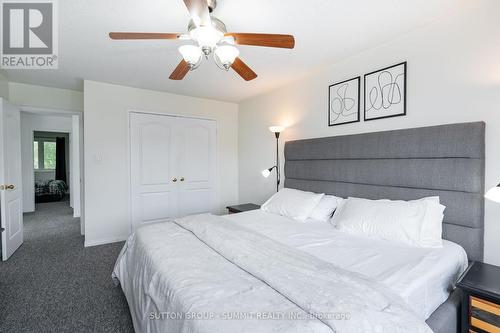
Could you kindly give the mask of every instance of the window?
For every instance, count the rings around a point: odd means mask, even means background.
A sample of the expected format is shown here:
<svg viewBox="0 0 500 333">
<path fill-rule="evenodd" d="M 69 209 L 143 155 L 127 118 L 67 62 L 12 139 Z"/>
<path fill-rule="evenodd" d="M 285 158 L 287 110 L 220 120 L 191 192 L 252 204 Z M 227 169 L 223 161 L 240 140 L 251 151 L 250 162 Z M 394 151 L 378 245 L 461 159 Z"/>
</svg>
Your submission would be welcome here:
<svg viewBox="0 0 500 333">
<path fill-rule="evenodd" d="M 44 150 L 43 161 L 44 169 L 55 169 L 56 165 L 56 143 L 54 142 L 44 142 Z"/>
<path fill-rule="evenodd" d="M 34 166 L 35 170 L 55 170 L 56 166 L 56 144 L 55 139 L 48 139 L 36 138 L 34 141 L 33 154 L 34 152 Z"/>
</svg>

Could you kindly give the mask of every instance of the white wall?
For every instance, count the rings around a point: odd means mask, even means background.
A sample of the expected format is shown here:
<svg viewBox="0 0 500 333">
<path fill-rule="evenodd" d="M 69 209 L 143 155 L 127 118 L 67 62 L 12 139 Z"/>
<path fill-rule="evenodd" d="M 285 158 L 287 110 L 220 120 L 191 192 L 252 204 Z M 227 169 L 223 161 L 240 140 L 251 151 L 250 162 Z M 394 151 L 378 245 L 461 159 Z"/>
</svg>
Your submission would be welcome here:
<svg viewBox="0 0 500 333">
<path fill-rule="evenodd" d="M 263 179 L 259 171 L 274 164 L 274 136 L 267 130 L 268 126 L 276 124 L 289 126 L 284 135 L 284 140 L 349 134 L 459 122 L 485 121 L 487 125 L 486 136 L 486 186 L 490 187 L 500 183 L 500 152 L 498 148 L 500 141 L 500 28 L 498 21 L 500 1 L 475 1 L 470 11 L 459 11 L 430 26 L 415 31 L 399 39 L 345 60 L 302 80 L 268 94 L 248 99 L 240 104 L 239 123 L 239 185 L 240 201 L 261 203 L 274 192 L 274 178 Z M 408 116 L 333 127 L 327 127 L 328 85 L 366 73 L 404 60 L 408 61 Z M 500 265 L 500 206 L 487 201 L 485 227 L 485 261 Z"/>
<path fill-rule="evenodd" d="M 84 100 L 85 108 L 84 131 L 85 143 L 84 152 L 85 158 L 84 177 L 85 181 L 84 196 L 85 230 L 85 242 L 86 246 L 126 239 L 130 231 L 128 133 L 128 111 L 132 110 L 181 115 L 196 116 L 213 119 L 218 122 L 217 148 L 218 152 L 217 168 L 220 211 L 223 212 L 226 205 L 238 202 L 238 106 L 234 104 L 121 86 L 90 81 L 84 81 Z"/>
<path fill-rule="evenodd" d="M 39 170 L 35 170 L 34 174 L 34 178 L 35 182 L 46 182 L 50 180 L 54 180 L 55 178 L 55 171 L 51 170 L 50 171 L 42 170 L 44 171 Z"/>
<path fill-rule="evenodd" d="M 23 212 L 33 212 L 35 209 L 34 196 L 33 143 L 33 132 L 36 131 L 59 132 L 71 133 L 72 129 L 72 119 L 70 115 L 66 116 L 60 116 L 42 115 L 25 112 L 21 112 L 21 154 L 22 164 L 23 186 Z M 70 158 L 70 165 L 72 164 L 71 157 Z"/>
<path fill-rule="evenodd" d="M 82 196 L 81 187 L 82 181 L 83 159 L 83 122 L 78 115 L 72 115 L 72 132 L 71 155 L 71 160 L 74 162 L 71 166 L 71 181 L 70 196 L 73 209 L 74 217 L 81 217 L 82 213 L 81 207 L 83 202 L 81 200 Z M 81 230 L 81 234 L 84 235 L 84 221 L 82 217 L 80 222 Z"/>
<path fill-rule="evenodd" d="M 8 81 L 6 77 L 0 73 L 0 98 L 4 98 L 8 100 L 9 98 L 9 88 Z"/>
<path fill-rule="evenodd" d="M 40 108 L 44 108 L 57 109 L 69 111 L 83 111 L 83 92 L 77 91 L 40 86 L 13 82 L 9 82 L 8 86 L 9 90 L 9 101 L 14 104 L 20 106 L 30 106 Z"/>
</svg>

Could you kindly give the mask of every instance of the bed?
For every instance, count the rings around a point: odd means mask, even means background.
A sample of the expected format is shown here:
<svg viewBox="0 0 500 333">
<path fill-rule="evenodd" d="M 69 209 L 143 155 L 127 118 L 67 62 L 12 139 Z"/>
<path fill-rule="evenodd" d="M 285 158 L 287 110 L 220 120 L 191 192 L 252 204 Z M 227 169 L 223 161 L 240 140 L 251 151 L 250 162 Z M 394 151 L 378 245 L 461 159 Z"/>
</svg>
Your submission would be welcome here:
<svg viewBox="0 0 500 333">
<path fill-rule="evenodd" d="M 50 202 L 61 201 L 64 197 L 68 189 L 67 185 L 64 181 L 60 180 L 50 180 L 41 182 L 39 181 L 35 182 L 35 203 L 45 203 Z"/>
<path fill-rule="evenodd" d="M 119 282 L 128 300 L 136 332 L 349 332 L 353 331 L 380 332 L 457 332 L 460 294 L 452 289 L 454 281 L 470 260 L 483 260 L 484 123 L 479 122 L 287 142 L 285 148 L 285 187 L 347 197 L 379 198 L 410 200 L 438 194 L 446 208 L 443 226 L 444 248 L 431 250 L 400 248 L 396 246 L 346 235 L 321 222 L 295 223 L 289 219 L 260 211 L 254 211 L 222 217 L 199 215 L 154 224 L 140 228 L 130 237 L 119 256 L 113 274 L 115 281 Z"/>
</svg>

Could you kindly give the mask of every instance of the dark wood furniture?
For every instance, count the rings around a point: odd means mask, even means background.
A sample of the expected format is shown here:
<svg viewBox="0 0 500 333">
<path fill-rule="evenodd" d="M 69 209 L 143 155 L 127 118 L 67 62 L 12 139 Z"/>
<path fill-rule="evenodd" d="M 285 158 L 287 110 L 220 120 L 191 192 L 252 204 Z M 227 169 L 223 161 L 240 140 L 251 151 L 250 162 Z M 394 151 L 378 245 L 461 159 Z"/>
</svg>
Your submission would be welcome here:
<svg viewBox="0 0 500 333">
<path fill-rule="evenodd" d="M 474 261 L 462 275 L 457 283 L 457 287 L 462 290 L 462 321 L 461 319 L 462 332 L 477 332 L 500 333 L 500 267 Z"/>
<path fill-rule="evenodd" d="M 250 203 L 245 203 L 247 204 L 243 204 L 225 207 L 228 209 L 229 214 L 238 213 L 253 210 L 260 209 L 260 205 L 258 205 Z"/>
</svg>

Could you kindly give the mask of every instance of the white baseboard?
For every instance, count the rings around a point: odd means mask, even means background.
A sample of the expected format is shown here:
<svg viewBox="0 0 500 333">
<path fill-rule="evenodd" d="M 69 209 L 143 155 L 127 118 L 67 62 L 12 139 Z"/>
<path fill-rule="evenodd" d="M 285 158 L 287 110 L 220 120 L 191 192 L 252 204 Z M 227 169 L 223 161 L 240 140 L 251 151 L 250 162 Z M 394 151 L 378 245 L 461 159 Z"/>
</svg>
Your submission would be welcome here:
<svg viewBox="0 0 500 333">
<path fill-rule="evenodd" d="M 117 237 L 105 239 L 100 239 L 89 241 L 88 242 L 85 238 L 84 245 L 85 247 L 89 247 L 103 245 L 108 244 L 125 241 L 128 237 L 129 236 L 120 236 L 122 237 Z"/>
</svg>

